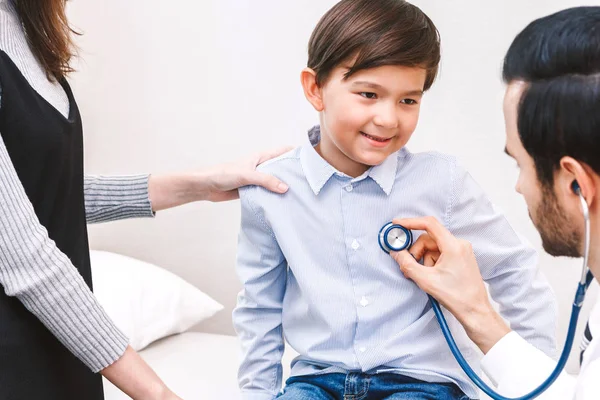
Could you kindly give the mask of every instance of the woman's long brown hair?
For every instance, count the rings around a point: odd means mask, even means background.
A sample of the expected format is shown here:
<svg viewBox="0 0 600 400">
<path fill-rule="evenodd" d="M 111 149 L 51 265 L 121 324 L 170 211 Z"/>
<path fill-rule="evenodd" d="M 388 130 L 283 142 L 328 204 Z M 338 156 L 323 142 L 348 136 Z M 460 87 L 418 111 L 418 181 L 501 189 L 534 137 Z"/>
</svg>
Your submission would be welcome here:
<svg viewBox="0 0 600 400">
<path fill-rule="evenodd" d="M 12 0 L 15 5 L 19 16 L 25 30 L 30 48 L 43 67 L 49 79 L 61 79 L 74 70 L 70 67 L 70 61 L 74 54 L 75 49 L 71 34 L 77 34 L 68 24 L 65 8 L 66 0 Z"/>
</svg>

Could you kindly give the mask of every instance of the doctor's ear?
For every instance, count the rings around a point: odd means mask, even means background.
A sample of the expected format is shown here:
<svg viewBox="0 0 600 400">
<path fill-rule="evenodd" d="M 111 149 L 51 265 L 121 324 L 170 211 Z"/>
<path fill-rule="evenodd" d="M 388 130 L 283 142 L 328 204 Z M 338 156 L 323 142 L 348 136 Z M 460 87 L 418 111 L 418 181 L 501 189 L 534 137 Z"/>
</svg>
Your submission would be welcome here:
<svg viewBox="0 0 600 400">
<path fill-rule="evenodd" d="M 589 166 L 576 160 L 571 157 L 563 157 L 560 162 L 560 174 L 565 174 L 564 179 L 570 179 L 570 188 L 573 193 L 584 198 L 589 206 L 593 202 L 597 189 L 597 183 L 594 179 L 594 172 Z"/>
<path fill-rule="evenodd" d="M 306 99 L 310 102 L 317 112 L 323 111 L 324 107 L 323 105 L 322 92 L 322 88 L 317 84 L 316 73 L 313 69 L 309 68 L 304 68 L 301 73 L 301 82 Z"/>
</svg>

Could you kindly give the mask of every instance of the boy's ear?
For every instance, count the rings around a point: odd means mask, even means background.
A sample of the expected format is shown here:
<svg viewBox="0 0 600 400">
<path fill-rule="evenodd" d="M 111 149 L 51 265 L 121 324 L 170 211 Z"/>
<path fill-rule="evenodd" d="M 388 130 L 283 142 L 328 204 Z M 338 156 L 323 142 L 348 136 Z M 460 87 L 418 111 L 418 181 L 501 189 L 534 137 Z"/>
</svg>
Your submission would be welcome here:
<svg viewBox="0 0 600 400">
<path fill-rule="evenodd" d="M 301 81 L 303 88 L 305 96 L 307 99 L 318 112 L 323 111 L 324 107 L 323 108 L 322 90 L 318 85 L 316 81 L 316 73 L 313 69 L 309 68 L 304 68 L 301 73 Z"/>
</svg>

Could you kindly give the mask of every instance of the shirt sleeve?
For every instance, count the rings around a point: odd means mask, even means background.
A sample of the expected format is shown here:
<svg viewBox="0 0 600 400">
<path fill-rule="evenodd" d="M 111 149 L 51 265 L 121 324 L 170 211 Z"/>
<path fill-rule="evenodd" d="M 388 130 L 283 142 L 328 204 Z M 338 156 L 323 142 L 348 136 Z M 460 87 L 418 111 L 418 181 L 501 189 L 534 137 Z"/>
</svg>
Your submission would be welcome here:
<svg viewBox="0 0 600 400">
<path fill-rule="evenodd" d="M 282 309 L 287 273 L 286 261 L 271 230 L 265 221 L 259 207 L 254 203 L 253 196 L 259 189 L 255 187 L 248 187 L 240 190 L 241 211 L 241 229 L 238 241 L 237 272 L 243 284 L 243 291 L 239 294 L 237 306 L 233 313 L 234 326 L 242 345 L 243 357 L 239 370 L 238 378 L 243 400 L 270 400 L 275 398 L 282 386 L 282 366 L 281 361 L 284 350 L 284 342 L 282 328 Z"/>
<path fill-rule="evenodd" d="M 527 394 L 536 388 L 549 377 L 556 365 L 555 361 L 527 342 L 513 331 L 501 339 L 484 357 L 481 364 L 483 370 L 497 387 L 497 391 L 504 396 L 515 397 Z M 563 372 L 548 390 L 535 399 L 544 400 L 588 400 L 597 399 L 600 392 L 600 386 L 589 379 L 587 383 L 595 385 L 595 390 L 588 390 L 586 395 L 582 390 L 576 397 L 576 388 L 577 382 L 575 378 Z"/>
<path fill-rule="evenodd" d="M 152 217 L 154 216 L 148 190 L 149 175 L 109 176 L 93 175 L 85 176 L 84 183 L 84 187 L 86 218 L 88 223 L 95 223 L 113 221 L 122 219 Z"/>
<path fill-rule="evenodd" d="M 124 354 L 128 340 L 111 321 L 97 301 L 79 273 L 65 254 L 60 251 L 49 237 L 46 229 L 40 223 L 18 177 L 3 140 L 0 135 L 0 284 L 8 296 L 14 296 L 52 332 L 64 346 L 88 366 L 92 371 L 96 372 L 110 365 Z"/>
<path fill-rule="evenodd" d="M 470 174 L 459 165 L 455 164 L 453 176 L 453 192 L 448 209 L 448 225 L 451 232 L 456 236 L 471 242 L 484 280 L 488 283 L 491 296 L 499 305 L 501 314 L 509 323 L 512 329 L 530 343 L 553 358 L 556 352 L 555 334 L 557 319 L 557 306 L 554 294 L 549 284 L 538 267 L 537 253 L 511 226 L 503 214 L 496 209 Z"/>
</svg>

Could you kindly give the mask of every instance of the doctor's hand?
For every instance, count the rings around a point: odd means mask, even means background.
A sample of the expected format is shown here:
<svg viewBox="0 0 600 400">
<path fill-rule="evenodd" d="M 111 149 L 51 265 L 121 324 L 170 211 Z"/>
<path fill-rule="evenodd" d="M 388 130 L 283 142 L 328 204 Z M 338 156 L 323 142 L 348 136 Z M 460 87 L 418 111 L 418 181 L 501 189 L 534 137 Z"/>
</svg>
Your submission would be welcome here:
<svg viewBox="0 0 600 400">
<path fill-rule="evenodd" d="M 288 190 L 288 186 L 275 177 L 256 170 L 257 166 L 292 149 L 290 146 L 276 150 L 265 152 L 248 157 L 239 161 L 215 166 L 201 171 L 181 174 L 157 175 L 150 176 L 149 183 L 149 194 L 153 211 L 163 210 L 191 202 L 205 200 L 216 202 L 232 200 L 239 198 L 238 188 L 249 185 L 258 185 L 276 193 L 284 193 Z"/>
<path fill-rule="evenodd" d="M 511 331 L 491 305 L 471 244 L 467 241 L 456 238 L 438 221 L 433 216 L 424 218 L 400 219 L 392 221 L 411 230 L 419 230 L 427 232 L 418 238 L 408 251 L 391 253 L 405 276 L 413 281 L 423 290 L 435 298 L 456 317 L 463 326 L 469 336 L 480 348 L 485 353 L 505 335 Z M 419 264 L 416 260 L 422 260 L 424 265 Z"/>
</svg>

